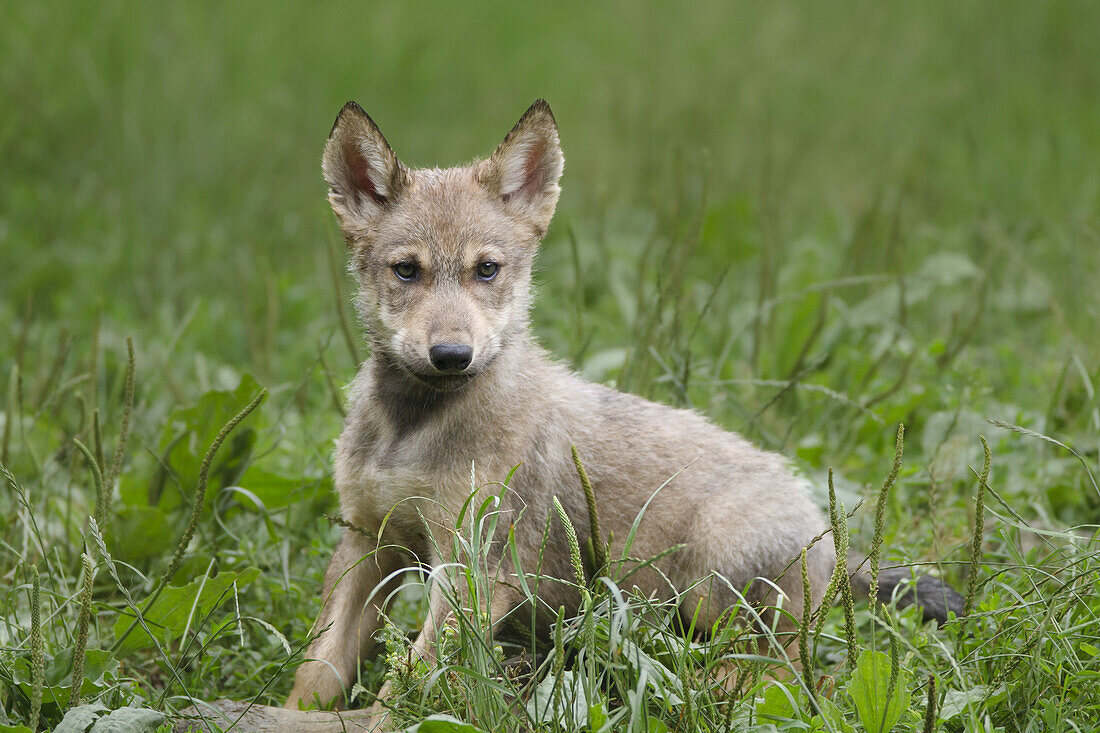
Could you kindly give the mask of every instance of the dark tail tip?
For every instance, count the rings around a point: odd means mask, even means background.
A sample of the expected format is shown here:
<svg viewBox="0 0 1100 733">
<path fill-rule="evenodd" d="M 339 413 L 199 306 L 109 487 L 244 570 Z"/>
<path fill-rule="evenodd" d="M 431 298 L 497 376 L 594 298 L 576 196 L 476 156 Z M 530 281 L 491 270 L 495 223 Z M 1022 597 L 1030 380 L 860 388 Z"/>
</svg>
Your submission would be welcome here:
<svg viewBox="0 0 1100 733">
<path fill-rule="evenodd" d="M 880 602 L 888 604 L 895 599 L 897 608 L 905 608 L 915 603 L 921 608 L 923 621 L 935 620 L 941 625 L 947 621 L 949 612 L 953 612 L 957 618 L 963 615 L 964 597 L 941 579 L 930 575 L 917 575 L 914 583 L 913 575 L 908 567 L 886 569 L 880 572 L 877 597 Z"/>
</svg>

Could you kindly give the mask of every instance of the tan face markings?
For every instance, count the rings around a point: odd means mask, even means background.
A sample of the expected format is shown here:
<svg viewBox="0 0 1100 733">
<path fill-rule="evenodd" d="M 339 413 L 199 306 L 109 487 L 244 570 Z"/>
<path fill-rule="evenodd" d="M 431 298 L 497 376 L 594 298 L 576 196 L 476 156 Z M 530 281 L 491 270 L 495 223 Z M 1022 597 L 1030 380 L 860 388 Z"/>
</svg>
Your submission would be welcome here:
<svg viewBox="0 0 1100 733">
<path fill-rule="evenodd" d="M 505 214 L 480 188 L 468 188 L 462 171 L 412 172 L 404 198 L 398 199 L 376 222 L 376 229 L 357 246 L 356 268 L 365 287 L 359 303 L 375 346 L 408 373 L 430 378 L 438 375 L 430 359 L 430 348 L 442 342 L 468 344 L 474 352 L 467 374 L 475 374 L 492 364 L 504 343 L 526 319 L 528 298 L 524 297 L 537 244 L 523 225 Z"/>
</svg>

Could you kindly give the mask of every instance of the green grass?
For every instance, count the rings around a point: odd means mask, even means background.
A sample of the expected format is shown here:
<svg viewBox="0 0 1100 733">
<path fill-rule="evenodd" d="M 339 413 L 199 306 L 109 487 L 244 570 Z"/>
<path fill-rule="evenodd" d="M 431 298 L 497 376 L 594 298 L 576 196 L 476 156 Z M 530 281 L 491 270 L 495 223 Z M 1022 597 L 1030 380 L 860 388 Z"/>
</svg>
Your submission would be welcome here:
<svg viewBox="0 0 1100 733">
<path fill-rule="evenodd" d="M 943 729 L 1085 731 L 1100 725 L 1100 563 L 1095 535 L 1100 509 L 1100 338 L 1100 55 L 1094 40 L 1100 9 L 1084 3 L 757 4 L 603 5 L 237 4 L 6 3 L 0 10 L 0 460 L 11 473 L 0 492 L 0 725 L 29 725 L 33 712 L 36 633 L 45 673 L 39 727 L 56 725 L 67 705 L 87 552 L 94 570 L 82 700 L 174 711 L 196 698 L 282 700 L 317 610 L 321 575 L 338 533 L 329 466 L 342 392 L 355 370 L 336 307 L 352 297 L 319 174 L 320 145 L 344 100 L 358 99 L 410 165 L 446 165 L 488 153 L 535 96 L 548 98 L 560 124 L 567 161 L 562 202 L 542 252 L 533 325 L 541 341 L 589 377 L 673 404 L 690 405 L 767 447 L 787 453 L 824 502 L 829 467 L 852 524 L 854 548 L 871 547 L 877 491 L 891 466 L 896 424 L 906 424 L 905 461 L 884 508 L 885 563 L 932 563 L 960 589 L 967 585 L 983 434 L 993 450 L 973 617 L 938 630 L 901 611 L 888 623 L 857 605 L 853 643 L 867 654 L 849 666 L 843 612 L 834 609 L 813 644 L 816 704 L 797 680 L 767 687 L 763 660 L 741 660 L 739 689 L 720 694 L 712 666 L 747 653 L 736 626 L 689 645 L 663 622 L 668 611 L 606 590 L 594 593 L 585 614 L 563 621 L 535 679 L 510 678 L 472 624 L 455 629 L 441 675 L 406 669 L 402 723 L 443 711 L 488 730 L 521 729 L 538 718 L 547 730 L 597 729 L 600 714 L 614 730 L 863 729 L 860 697 L 897 699 L 899 729 L 922 730 L 930 677 Z M 264 386 L 269 398 L 228 437 L 210 467 L 202 511 L 170 586 L 157 590 L 192 514 L 203 456 L 221 427 Z M 133 339 L 137 378 L 121 469 L 95 533 L 96 482 L 78 439 L 109 478 L 126 411 L 127 336 Z M 395 629 L 413 630 L 422 612 L 416 587 L 393 610 Z M 382 662 L 364 668 L 363 687 L 375 690 L 386 670 Z M 128 631 L 136 605 L 153 626 Z M 573 700 L 596 706 L 584 726 Z M 31 613 L 36 568 L 40 613 Z"/>
</svg>

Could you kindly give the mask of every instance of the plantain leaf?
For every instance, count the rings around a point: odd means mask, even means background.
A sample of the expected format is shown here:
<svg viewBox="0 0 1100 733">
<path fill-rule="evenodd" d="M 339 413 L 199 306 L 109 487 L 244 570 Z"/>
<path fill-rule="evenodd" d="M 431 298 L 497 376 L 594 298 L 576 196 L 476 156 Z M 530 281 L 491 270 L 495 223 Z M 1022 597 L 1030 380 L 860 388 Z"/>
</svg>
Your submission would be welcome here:
<svg viewBox="0 0 1100 733">
<path fill-rule="evenodd" d="M 211 578 L 199 578 L 183 586 L 167 586 L 150 609 L 143 613 L 144 622 L 163 644 L 182 636 L 190 617 L 192 629 L 196 627 L 213 609 L 230 598 L 234 583 L 240 588 L 255 580 L 260 574 L 259 568 L 248 568 L 238 572 L 228 571 L 222 572 Z M 116 651 L 118 657 L 122 658 L 140 649 L 154 646 L 154 639 L 139 625 L 133 629 Z M 121 612 L 113 630 L 117 639 L 131 627 L 134 617 L 131 612 Z"/>
<path fill-rule="evenodd" d="M 449 715 L 437 714 L 428 717 L 416 724 L 405 729 L 402 733 L 486 733 L 481 728 L 464 722 Z"/>
<path fill-rule="evenodd" d="M 848 692 L 853 700 L 865 733 L 885 733 L 891 731 L 909 705 L 911 697 L 909 687 L 911 676 L 906 670 L 900 668 L 893 688 L 890 692 L 891 665 L 889 656 L 881 652 L 865 650 L 859 655 L 856 668 L 849 683 Z"/>
</svg>

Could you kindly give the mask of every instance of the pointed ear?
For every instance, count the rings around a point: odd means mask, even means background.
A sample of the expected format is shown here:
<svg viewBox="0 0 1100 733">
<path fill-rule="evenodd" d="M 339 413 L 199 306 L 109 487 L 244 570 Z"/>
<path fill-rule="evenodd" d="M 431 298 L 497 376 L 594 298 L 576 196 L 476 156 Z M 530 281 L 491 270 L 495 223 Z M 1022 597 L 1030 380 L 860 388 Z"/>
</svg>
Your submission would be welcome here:
<svg viewBox="0 0 1100 733">
<path fill-rule="evenodd" d="M 374 122 L 358 104 L 350 100 L 340 112 L 334 124 L 324 149 L 322 165 L 323 175 L 329 189 L 328 199 L 348 240 L 363 236 L 371 229 L 372 223 L 401 195 L 408 181 L 408 171 L 401 163 Z"/>
<path fill-rule="evenodd" d="M 542 236 L 550 224 L 560 192 L 559 182 L 564 164 L 556 122 L 548 104 L 541 99 L 532 104 L 490 157 L 479 169 L 479 180 L 490 194 L 498 198 L 509 214 L 534 226 L 537 236 Z"/>
</svg>

